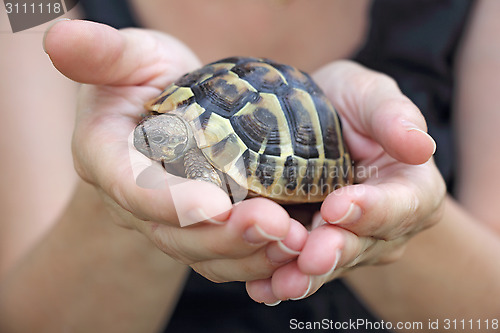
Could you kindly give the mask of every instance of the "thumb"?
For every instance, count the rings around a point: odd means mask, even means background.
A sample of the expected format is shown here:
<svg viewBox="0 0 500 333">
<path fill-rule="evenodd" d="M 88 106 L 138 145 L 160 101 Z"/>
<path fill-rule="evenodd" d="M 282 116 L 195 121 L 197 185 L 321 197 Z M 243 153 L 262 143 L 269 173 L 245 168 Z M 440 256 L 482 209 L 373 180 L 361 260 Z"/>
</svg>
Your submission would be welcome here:
<svg viewBox="0 0 500 333">
<path fill-rule="evenodd" d="M 46 31 L 44 39 L 44 49 L 57 69 L 64 75 L 73 80 L 82 83 L 105 85 L 148 85 L 157 87 L 161 89 L 181 75 L 199 66 L 199 61 L 196 57 L 184 44 L 172 37 L 161 33 L 142 29 L 127 29 L 117 30 L 107 25 L 81 20 L 64 20 L 56 23 Z"/>
</svg>

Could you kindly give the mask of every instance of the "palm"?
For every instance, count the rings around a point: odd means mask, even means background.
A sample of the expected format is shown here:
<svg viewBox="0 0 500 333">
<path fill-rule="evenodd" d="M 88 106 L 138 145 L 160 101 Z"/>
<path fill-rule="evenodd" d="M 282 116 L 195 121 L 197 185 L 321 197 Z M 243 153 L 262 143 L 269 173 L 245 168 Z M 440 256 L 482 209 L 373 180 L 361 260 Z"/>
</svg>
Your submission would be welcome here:
<svg viewBox="0 0 500 333">
<path fill-rule="evenodd" d="M 146 99 L 157 93 L 158 89 L 151 87 L 139 87 L 135 86 L 127 87 L 105 87 L 87 86 L 83 88 L 82 95 L 92 95 L 93 99 L 82 98 L 88 106 L 80 102 L 78 117 L 78 125 L 74 137 L 74 145 L 80 147 L 81 139 L 85 138 L 85 145 L 90 149 L 93 147 L 100 147 L 110 153 L 117 159 L 116 164 L 125 166 L 118 171 L 121 177 L 132 177 L 129 173 L 132 170 L 124 167 L 130 165 L 130 160 L 128 148 L 128 137 L 135 127 L 140 118 L 140 115 L 143 109 L 143 104 Z M 87 153 L 81 149 L 74 152 L 78 155 Z M 75 161 L 77 162 L 82 159 L 78 156 Z M 83 174 L 86 179 L 89 175 Z"/>
</svg>

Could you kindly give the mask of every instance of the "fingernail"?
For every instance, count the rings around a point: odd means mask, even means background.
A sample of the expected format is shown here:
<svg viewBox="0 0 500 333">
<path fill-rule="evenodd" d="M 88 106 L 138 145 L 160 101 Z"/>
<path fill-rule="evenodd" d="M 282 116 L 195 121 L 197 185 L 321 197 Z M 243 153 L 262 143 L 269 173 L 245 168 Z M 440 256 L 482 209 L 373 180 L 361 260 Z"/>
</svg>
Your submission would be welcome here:
<svg viewBox="0 0 500 333">
<path fill-rule="evenodd" d="M 412 128 L 408 129 L 408 132 L 412 131 L 416 131 L 423 134 L 432 142 L 433 146 L 433 150 L 432 155 L 434 155 L 436 151 L 437 147 L 437 145 L 434 139 L 426 132 L 420 129 L 416 128 Z"/>
<path fill-rule="evenodd" d="M 312 279 L 313 278 L 309 277 L 309 284 L 307 289 L 303 295 L 299 297 L 295 298 L 291 298 L 290 300 L 301 300 L 308 296 L 309 293 L 312 287 Z"/>
<path fill-rule="evenodd" d="M 301 252 L 297 251 L 288 248 L 281 240 L 277 242 L 277 246 L 269 246 L 266 250 L 266 256 L 272 263 L 279 264 L 285 263 L 291 260 L 299 255 Z"/>
<path fill-rule="evenodd" d="M 345 215 L 339 219 L 335 221 L 328 221 L 328 223 L 333 224 L 347 224 L 352 223 L 360 219 L 362 215 L 362 211 L 360 207 L 354 203 L 351 203 Z"/>
<path fill-rule="evenodd" d="M 42 44 L 44 52 L 47 53 L 45 45 L 46 38 L 48 34 L 49 31 L 58 23 L 62 21 L 70 21 L 70 19 L 66 18 L 61 18 L 54 20 L 48 27 L 45 31 L 44 34 L 42 41 Z"/>
<path fill-rule="evenodd" d="M 323 225 L 328 223 L 323 219 L 320 217 L 314 219 L 311 226 L 311 230 L 313 230 Z"/>
<path fill-rule="evenodd" d="M 401 120 L 401 122 L 408 132 L 412 131 L 416 131 L 423 134 L 432 142 L 433 146 L 433 152 L 432 154 L 433 156 L 436 151 L 437 147 L 437 145 L 434 139 L 426 132 L 421 129 L 416 125 L 413 123 L 406 120 Z"/>
<path fill-rule="evenodd" d="M 342 253 L 341 249 L 337 249 L 336 252 L 336 258 L 334 263 L 331 269 L 326 273 L 322 276 L 330 276 L 335 270 L 336 269 L 341 257 Z"/>
<path fill-rule="evenodd" d="M 282 240 L 278 237 L 269 235 L 259 226 L 255 224 L 246 230 L 243 236 L 246 241 L 253 244 L 257 244 L 272 241 L 277 241 Z"/>
<path fill-rule="evenodd" d="M 193 221 L 195 221 L 193 223 L 201 222 L 205 222 L 217 225 L 221 225 L 225 222 L 216 220 L 208 216 L 204 210 L 200 208 L 195 208 L 197 209 L 193 209 L 188 212 L 189 218 Z"/>
<path fill-rule="evenodd" d="M 299 255 L 300 253 L 300 251 L 296 251 L 292 249 L 291 249 L 284 244 L 283 241 L 279 240 L 277 243 L 279 248 L 286 253 L 290 255 Z"/>
<path fill-rule="evenodd" d="M 273 307 L 276 306 L 281 303 L 281 300 L 279 300 L 273 303 L 263 303 L 267 306 Z"/>
</svg>

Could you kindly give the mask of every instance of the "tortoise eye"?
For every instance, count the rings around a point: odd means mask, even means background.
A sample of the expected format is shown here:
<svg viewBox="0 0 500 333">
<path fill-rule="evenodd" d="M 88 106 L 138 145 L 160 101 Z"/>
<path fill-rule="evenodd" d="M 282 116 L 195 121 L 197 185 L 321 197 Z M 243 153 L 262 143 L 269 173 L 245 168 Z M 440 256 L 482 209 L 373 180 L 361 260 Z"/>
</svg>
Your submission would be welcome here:
<svg viewBox="0 0 500 333">
<path fill-rule="evenodd" d="M 161 144 L 166 140 L 165 136 L 159 135 L 155 135 L 148 139 L 152 142 L 156 144 Z"/>
</svg>

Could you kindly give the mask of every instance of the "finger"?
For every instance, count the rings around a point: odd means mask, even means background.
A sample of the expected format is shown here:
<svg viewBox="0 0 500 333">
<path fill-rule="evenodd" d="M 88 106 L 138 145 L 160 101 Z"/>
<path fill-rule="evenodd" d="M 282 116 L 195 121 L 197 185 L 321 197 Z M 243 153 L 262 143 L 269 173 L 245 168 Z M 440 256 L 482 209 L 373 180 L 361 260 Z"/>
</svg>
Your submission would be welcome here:
<svg viewBox="0 0 500 333">
<path fill-rule="evenodd" d="M 298 259 L 298 266 L 304 274 L 313 275 L 322 275 L 333 271 L 336 267 L 341 256 L 342 251 L 345 246 L 345 236 L 335 228 L 332 228 L 326 224 L 311 231 L 302 251 Z"/>
<path fill-rule="evenodd" d="M 363 254 L 377 242 L 373 237 L 359 237 L 350 231 L 334 226 L 328 224 L 324 224 L 311 231 L 306 243 L 297 261 L 298 267 L 303 274 L 314 276 L 321 276 L 325 275 L 330 276 L 338 269 L 345 266 L 350 267 L 356 264 L 361 260 L 364 260 Z"/>
<path fill-rule="evenodd" d="M 263 279 L 251 281 L 246 282 L 246 289 L 248 294 L 254 301 L 259 303 L 263 303 L 269 306 L 275 306 L 279 304 L 281 300 L 277 298 L 274 294 L 272 290 L 272 282 L 271 277 L 267 279 Z"/>
<path fill-rule="evenodd" d="M 271 283 L 272 291 L 276 298 L 280 300 L 297 300 L 306 297 L 309 293 L 312 287 L 313 279 L 309 275 L 302 273 L 298 266 L 297 261 L 293 261 L 277 269 L 272 276 Z"/>
<path fill-rule="evenodd" d="M 261 248 L 260 250 L 246 257 L 239 259 L 222 259 L 206 261 L 202 261 L 191 265 L 194 270 L 211 281 L 219 283 L 235 281 L 250 281 L 264 279 L 271 277 L 272 273 L 281 265 L 270 262 L 266 257 L 265 248 Z"/>
<path fill-rule="evenodd" d="M 208 183 L 190 181 L 179 189 L 165 186 L 161 189 L 145 189 L 139 188 L 130 195 L 125 194 L 129 199 L 124 199 L 125 195 L 117 194 L 118 188 L 113 192 L 115 196 L 110 196 L 105 190 L 99 189 L 117 223 L 121 225 L 142 230 L 146 221 L 155 229 L 157 224 L 174 225 L 175 227 L 192 225 L 204 221 L 208 221 L 213 224 L 221 224 L 228 219 L 232 207 L 230 201 L 225 192 Z M 205 199 L 205 195 L 210 196 Z"/>
<path fill-rule="evenodd" d="M 262 257 L 266 255 L 265 248 L 269 243 L 286 239 L 289 232 L 296 233 L 303 233 L 300 229 L 290 226 L 292 222 L 284 209 L 277 204 L 262 197 L 243 201 L 234 207 L 229 218 L 224 224 L 216 225 L 208 223 L 198 224 L 182 228 L 178 228 L 150 223 L 143 223 L 139 221 L 138 228 L 164 252 L 183 263 L 189 264 L 218 259 L 240 259 L 251 255 L 259 251 L 263 251 Z M 265 268 L 270 267 L 271 261 L 266 259 Z M 288 239 L 300 239 L 302 235 L 292 236 Z"/>
<path fill-rule="evenodd" d="M 298 257 L 306 241 L 308 236 L 308 232 L 304 226 L 299 222 L 291 218 L 290 230 L 284 239 L 279 241 L 270 243 L 266 249 L 266 255 L 269 261 L 276 264 L 283 264 L 288 262 Z"/>
<path fill-rule="evenodd" d="M 292 219 L 290 230 L 286 237 L 283 241 L 275 242 L 269 244 L 266 249 L 266 256 L 270 262 L 279 265 L 283 265 L 288 263 L 297 258 L 303 248 L 309 234 L 302 224 L 297 221 Z M 264 303 L 269 306 L 273 306 L 278 305 L 281 301 L 274 294 L 272 290 L 272 282 L 271 278 L 265 278 L 245 282 L 248 295 L 257 302 Z"/>
<path fill-rule="evenodd" d="M 307 238 L 307 231 L 302 224 L 292 219 L 289 231 L 284 239 L 279 241 L 272 241 L 264 247 L 259 248 L 259 250 L 241 259 L 224 259 L 205 261 L 201 261 L 190 266 L 209 280 L 216 282 L 239 281 L 251 281 L 256 280 L 261 281 L 270 277 L 277 268 L 297 258 Z"/>
<path fill-rule="evenodd" d="M 392 240 L 407 234 L 413 234 L 436 223 L 440 214 L 439 209 L 445 188 L 440 178 L 428 177 L 427 165 L 412 166 L 412 171 L 406 170 L 393 170 L 394 174 L 390 177 L 386 177 L 378 184 L 365 183 L 351 186 L 332 192 L 325 200 L 321 208 L 321 214 L 323 219 L 331 224 L 345 228 L 360 236 L 369 236 L 384 240 Z"/>
<path fill-rule="evenodd" d="M 310 274 L 323 274 L 322 271 L 326 261 L 327 271 L 334 269 L 328 262 L 332 256 L 324 254 L 335 253 L 333 260 L 336 264 L 340 258 L 339 249 L 343 247 L 344 242 L 340 233 L 334 234 L 327 233 L 322 237 L 316 237 L 321 234 L 313 230 L 307 238 L 305 243 L 302 248 L 299 259 L 302 263 L 297 261 L 293 261 L 277 269 L 274 273 L 271 279 L 265 279 L 247 282 L 246 286 L 248 294 L 254 301 L 273 306 L 279 304 L 280 300 L 297 299 L 301 299 L 309 295 L 314 287 L 320 288 L 316 285 L 318 280 Z M 306 269 L 312 268 L 306 273 L 299 267 L 303 264 Z M 306 250 L 306 256 L 301 255 L 304 250 Z M 303 262 L 311 260 L 310 264 Z M 320 262 L 316 259 L 321 256 Z M 319 250 L 319 255 L 314 250 Z M 307 254 L 312 253 L 312 256 Z"/>
<path fill-rule="evenodd" d="M 289 233 L 283 241 L 270 243 L 266 249 L 266 256 L 270 262 L 276 264 L 273 268 L 275 269 L 281 265 L 287 264 L 297 258 L 304 246 L 308 236 L 308 233 L 302 224 L 293 219 Z M 257 302 L 272 306 L 279 304 L 280 300 L 274 295 L 272 288 L 272 282 L 271 278 L 264 278 L 251 281 L 247 281 L 246 286 L 247 292 L 251 298 Z M 283 246 L 287 247 L 284 250 Z"/>
<path fill-rule="evenodd" d="M 277 269 L 272 278 L 272 293 L 277 299 L 284 300 L 299 300 L 307 297 L 313 294 L 325 283 L 336 277 L 349 268 L 369 259 L 364 255 L 368 250 L 372 249 L 376 242 L 373 238 L 359 237 L 348 231 L 340 228 L 325 224 L 311 231 L 310 235 L 300 255 L 298 260 Z M 252 289 L 253 295 L 259 299 L 264 299 L 268 302 L 272 301 L 272 297 L 267 293 L 266 289 L 262 290 L 258 290 Z M 328 241 L 331 238 L 341 240 L 334 246 L 324 246 L 324 241 Z"/>
<path fill-rule="evenodd" d="M 425 121 L 418 108 L 405 96 L 401 92 L 394 80 L 385 75 L 372 71 L 352 62 L 340 61 L 325 67 L 315 74 L 315 78 L 340 113 L 346 126 L 344 133 L 354 159 L 358 160 L 368 158 L 374 154 L 374 145 L 366 141 L 373 140 L 383 148 L 386 152 L 399 161 L 410 164 L 421 164 L 430 159 L 436 148 L 434 140 L 426 133 L 427 129 Z"/>
<path fill-rule="evenodd" d="M 44 48 L 58 70 L 72 80 L 83 83 L 106 85 L 150 85 L 162 88 L 168 83 L 185 73 L 199 66 L 199 62 L 192 52 L 184 45 L 177 40 L 161 33 L 138 29 L 130 29 L 118 30 L 103 24 L 79 20 L 65 20 L 57 23 L 47 30 L 44 40 Z"/>
</svg>

